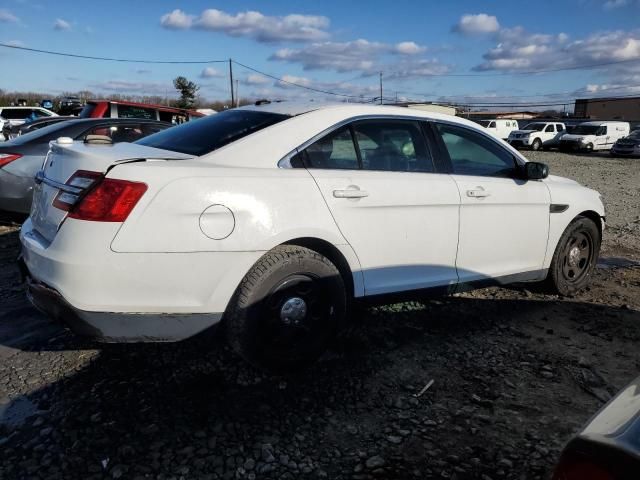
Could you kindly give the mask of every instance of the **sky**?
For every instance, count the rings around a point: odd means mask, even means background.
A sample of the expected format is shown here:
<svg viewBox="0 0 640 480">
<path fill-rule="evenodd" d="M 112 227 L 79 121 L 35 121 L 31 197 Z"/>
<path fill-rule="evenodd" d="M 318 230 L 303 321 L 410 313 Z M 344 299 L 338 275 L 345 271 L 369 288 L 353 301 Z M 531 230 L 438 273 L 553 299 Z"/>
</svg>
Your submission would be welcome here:
<svg viewBox="0 0 640 480">
<path fill-rule="evenodd" d="M 0 43 L 90 56 L 169 61 L 233 60 L 276 78 L 275 79 L 234 64 L 233 69 L 241 97 L 258 98 L 370 99 L 379 95 L 379 76 L 382 71 L 383 96 L 397 99 L 486 103 L 519 102 L 563 102 L 576 97 L 613 96 L 640 93 L 640 0 L 566 0 L 517 2 L 513 0 L 463 1 L 374 0 L 360 1 L 309 0 L 231 1 L 111 0 L 107 3 L 64 0 L 0 0 Z M 84 90 L 100 93 L 173 96 L 172 79 L 181 74 L 201 85 L 200 93 L 207 101 L 229 98 L 229 63 L 189 64 L 153 64 L 110 62 L 61 57 L 0 47 L 0 89 L 11 91 L 39 91 L 54 94 Z M 295 87 L 292 83 L 339 94 L 335 96 Z"/>
</svg>

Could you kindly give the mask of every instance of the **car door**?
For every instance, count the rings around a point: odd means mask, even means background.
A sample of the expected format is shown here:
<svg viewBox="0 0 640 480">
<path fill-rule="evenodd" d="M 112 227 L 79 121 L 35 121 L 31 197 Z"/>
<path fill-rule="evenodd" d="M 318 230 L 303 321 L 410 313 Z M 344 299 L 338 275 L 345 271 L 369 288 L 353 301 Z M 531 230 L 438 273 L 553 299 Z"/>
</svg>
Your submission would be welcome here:
<svg viewBox="0 0 640 480">
<path fill-rule="evenodd" d="M 303 151 L 304 162 L 319 187 L 341 232 L 357 254 L 362 268 L 366 296 L 426 288 L 441 287 L 446 290 L 453 289 L 457 281 L 455 263 L 458 229 L 459 194 L 455 183 L 449 175 L 435 173 L 431 155 L 424 138 L 424 132 L 419 122 L 391 120 L 370 120 L 356 122 L 340 128 L 317 141 Z"/>
<path fill-rule="evenodd" d="M 460 283 L 474 282 L 504 277 L 518 276 L 523 279 L 535 279 L 541 272 L 547 246 L 549 223 L 550 193 L 543 181 L 526 181 L 519 178 L 519 168 L 514 155 L 496 141 L 472 128 L 444 123 L 435 123 L 434 129 L 440 140 L 441 154 L 446 156 L 452 171 L 452 176 L 458 187 L 461 197 L 459 238 L 456 265 Z"/>
</svg>

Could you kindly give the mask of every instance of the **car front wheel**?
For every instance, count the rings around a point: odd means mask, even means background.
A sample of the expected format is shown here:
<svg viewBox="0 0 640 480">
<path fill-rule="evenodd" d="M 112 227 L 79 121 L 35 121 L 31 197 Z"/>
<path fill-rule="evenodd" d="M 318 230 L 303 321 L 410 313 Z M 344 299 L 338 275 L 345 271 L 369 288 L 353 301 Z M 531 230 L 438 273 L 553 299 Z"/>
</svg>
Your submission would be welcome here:
<svg viewBox="0 0 640 480">
<path fill-rule="evenodd" d="M 232 348 L 245 359 L 259 368 L 275 373 L 285 373 L 303 368 L 313 362 L 324 352 L 335 335 L 344 318 L 347 304 L 345 285 L 340 273 L 334 264 L 318 252 L 296 245 L 281 245 L 268 252 L 258 260 L 244 278 L 235 293 L 225 314 L 225 323 L 227 338 Z"/>
<path fill-rule="evenodd" d="M 580 216 L 569 224 L 559 241 L 552 260 L 548 274 L 547 281 L 554 290 L 561 295 L 572 296 L 585 287 L 589 282 L 598 258 L 601 241 L 600 231 L 594 222 L 588 218 Z"/>
<path fill-rule="evenodd" d="M 535 139 L 532 144 L 531 146 L 532 150 L 537 151 L 541 149 L 542 145 L 542 143 L 540 139 Z"/>
</svg>

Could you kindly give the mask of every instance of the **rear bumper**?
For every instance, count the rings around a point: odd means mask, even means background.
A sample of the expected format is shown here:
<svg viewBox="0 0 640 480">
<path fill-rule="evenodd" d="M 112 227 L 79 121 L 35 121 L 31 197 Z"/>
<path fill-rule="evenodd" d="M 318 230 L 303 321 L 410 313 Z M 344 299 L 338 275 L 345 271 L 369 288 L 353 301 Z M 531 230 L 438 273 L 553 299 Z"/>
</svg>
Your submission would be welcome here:
<svg viewBox="0 0 640 480">
<path fill-rule="evenodd" d="M 21 213 L 29 213 L 31 206 L 33 194 L 34 180 L 31 178 L 14 175 L 0 168 L 0 210 Z"/>
<path fill-rule="evenodd" d="M 62 321 L 78 334 L 109 342 L 177 341 L 190 337 L 219 322 L 238 284 L 254 262 L 261 256 L 260 252 L 131 253 L 116 253 L 109 248 L 109 244 L 120 225 L 96 222 L 90 225 L 80 221 L 66 221 L 50 244 L 41 238 L 28 219 L 22 227 L 20 235 L 22 246 L 24 276 L 29 278 L 29 295 L 34 305 L 50 316 Z"/>
<path fill-rule="evenodd" d="M 192 336 L 219 322 L 222 317 L 222 313 L 191 314 L 172 314 L 166 313 L 134 314 L 107 312 L 94 312 L 86 311 L 73 307 L 59 292 L 43 283 L 32 278 L 24 262 L 20 259 L 21 267 L 27 287 L 27 296 L 30 301 L 38 310 L 69 327 L 77 335 L 108 343 L 161 342 L 170 342 L 182 340 Z"/>
</svg>

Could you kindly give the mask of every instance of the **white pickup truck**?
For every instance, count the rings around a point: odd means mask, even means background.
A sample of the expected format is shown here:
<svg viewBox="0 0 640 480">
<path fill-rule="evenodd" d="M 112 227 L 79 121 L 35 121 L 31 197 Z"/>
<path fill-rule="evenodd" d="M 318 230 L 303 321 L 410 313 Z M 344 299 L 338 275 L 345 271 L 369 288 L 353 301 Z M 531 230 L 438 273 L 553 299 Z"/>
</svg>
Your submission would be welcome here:
<svg viewBox="0 0 640 480">
<path fill-rule="evenodd" d="M 559 143 L 559 138 L 567 132 L 564 123 L 552 122 L 534 122 L 527 124 L 522 130 L 515 130 L 510 133 L 507 142 L 515 147 L 526 147 L 534 150 L 547 149 L 551 147 L 557 147 Z"/>
</svg>

